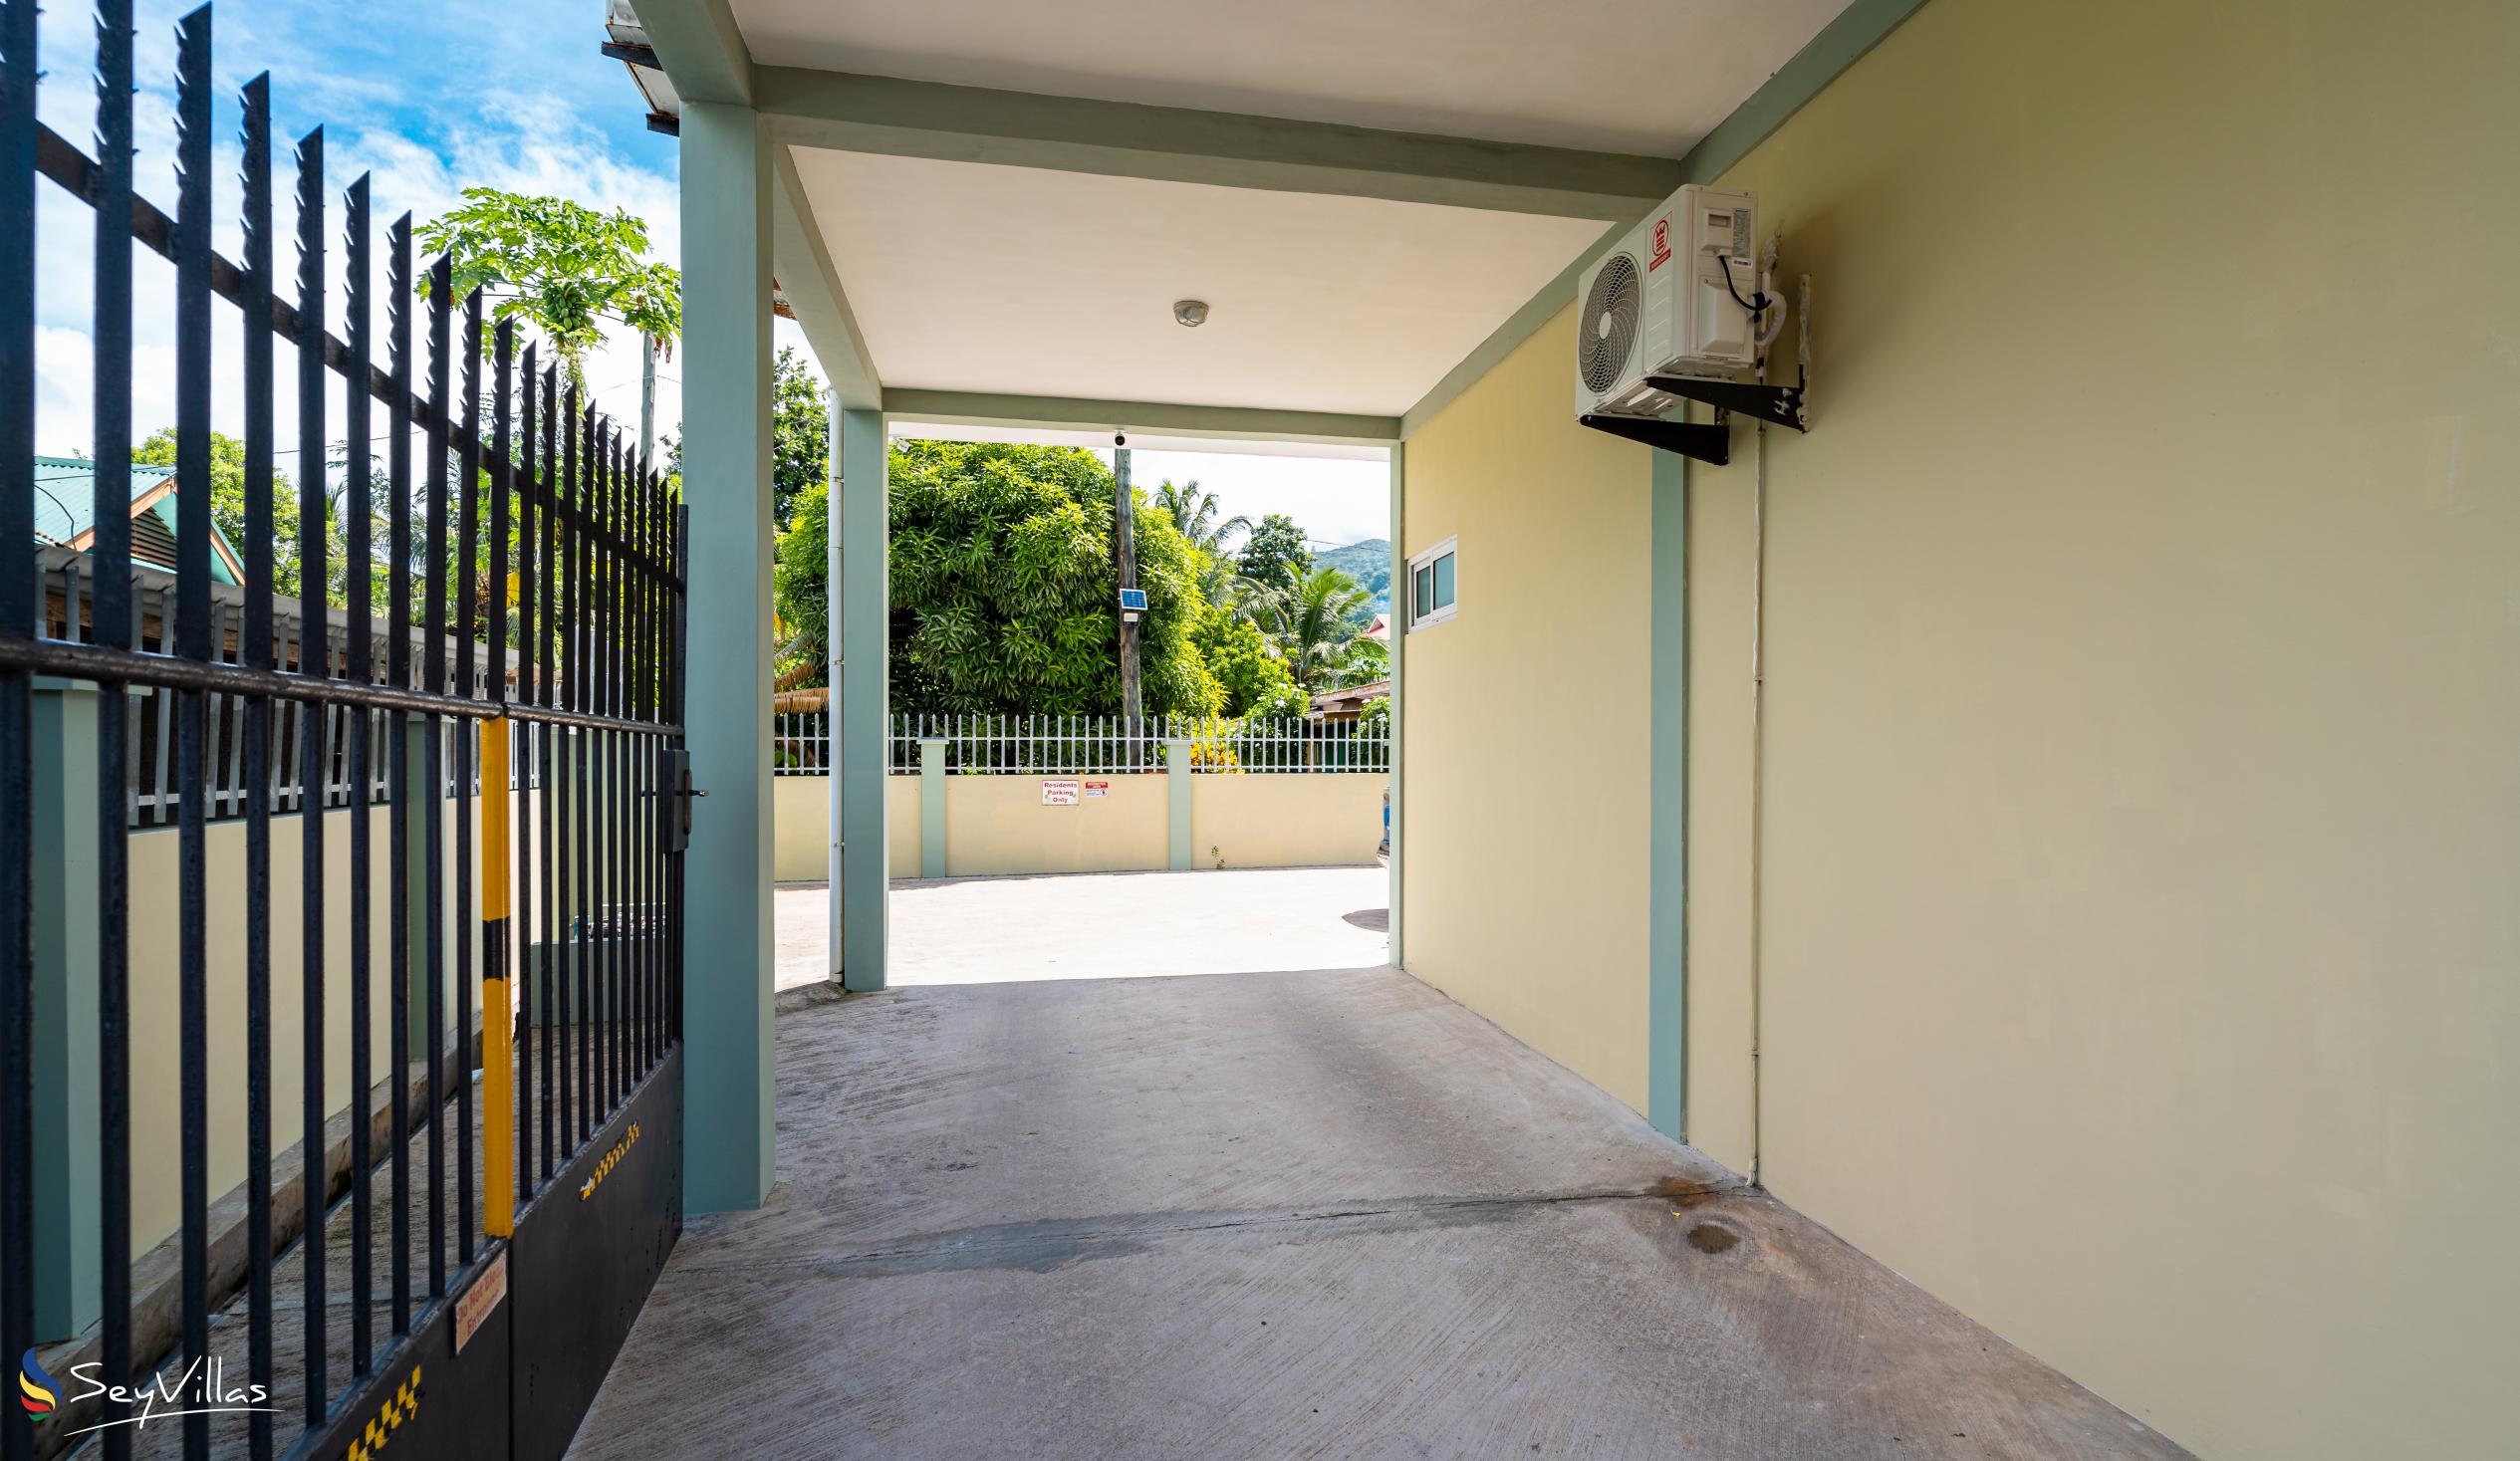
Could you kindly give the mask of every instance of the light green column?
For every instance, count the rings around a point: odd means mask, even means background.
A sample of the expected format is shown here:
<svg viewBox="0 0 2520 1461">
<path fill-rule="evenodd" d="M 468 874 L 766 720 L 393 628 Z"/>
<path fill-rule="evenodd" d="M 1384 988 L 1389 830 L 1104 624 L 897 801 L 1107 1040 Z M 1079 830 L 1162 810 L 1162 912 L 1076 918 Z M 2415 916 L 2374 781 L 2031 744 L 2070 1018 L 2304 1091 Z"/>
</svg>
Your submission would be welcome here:
<svg viewBox="0 0 2520 1461">
<path fill-rule="evenodd" d="M 71 1338 L 101 1313 L 98 981 L 99 975 L 98 687 L 90 683 L 38 678 L 34 700 L 33 755 L 35 984 L 31 1033 L 34 1073 L 35 1338 L 51 1341 Z"/>
<path fill-rule="evenodd" d="M 1650 549 L 1649 823 L 1648 852 L 1648 1122 L 1673 1139 L 1685 1139 L 1686 914 L 1686 717 L 1687 709 L 1686 533 L 1687 489 L 1685 460 L 1675 453 L 1652 452 Z"/>
<path fill-rule="evenodd" d="M 1191 742 L 1185 738 L 1171 738 L 1164 742 L 1167 776 L 1168 806 L 1168 869 L 1177 871 L 1189 869 L 1193 866 Z"/>
<path fill-rule="evenodd" d="M 836 391 L 827 391 L 826 528 L 825 681 L 827 688 L 824 759 L 826 788 L 825 974 L 830 985 L 845 988 L 846 941 L 844 852 L 844 778 L 841 774 L 843 668 L 845 608 L 841 591 L 847 579 L 843 559 L 843 406 Z"/>
<path fill-rule="evenodd" d="M 1389 705 L 1390 765 L 1389 852 L 1386 890 L 1388 958 L 1394 968 L 1405 968 L 1403 948 L 1403 756 L 1404 667 L 1408 598 L 1411 589 L 1405 536 L 1405 490 L 1404 443 L 1392 443 L 1388 454 L 1389 540 L 1391 559 L 1388 654 L 1390 681 Z"/>
<path fill-rule="evenodd" d="M 921 791 L 921 877 L 936 878 L 947 876 L 945 743 L 942 738 L 924 738 L 919 742 Z"/>
<path fill-rule="evenodd" d="M 689 508 L 687 741 L 697 790 L 686 865 L 684 1199 L 690 1214 L 759 1207 L 774 1179 L 772 1001 L 772 808 L 769 764 L 772 340 L 768 149 L 757 114 L 747 108 L 690 102 L 681 115 L 683 486 Z"/>
<path fill-rule="evenodd" d="M 829 591 L 840 610 L 843 663 L 835 727 L 842 806 L 845 988 L 855 992 L 884 988 L 888 937 L 886 890 L 888 849 L 885 788 L 885 737 L 888 715 L 888 540 L 885 439 L 882 411 L 853 409 L 842 412 L 842 502 L 831 521 L 842 535 L 843 579 Z"/>
</svg>

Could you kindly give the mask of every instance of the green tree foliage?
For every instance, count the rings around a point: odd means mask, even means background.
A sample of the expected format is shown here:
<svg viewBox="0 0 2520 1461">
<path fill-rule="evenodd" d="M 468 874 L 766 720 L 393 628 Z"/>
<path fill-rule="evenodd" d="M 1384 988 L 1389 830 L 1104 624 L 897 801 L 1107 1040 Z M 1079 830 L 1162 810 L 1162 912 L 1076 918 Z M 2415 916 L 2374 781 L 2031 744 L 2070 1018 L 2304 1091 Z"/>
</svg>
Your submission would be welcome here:
<svg viewBox="0 0 2520 1461">
<path fill-rule="evenodd" d="M 246 523 L 244 442 L 214 431 L 209 442 L 212 521 L 243 560 L 250 552 Z M 299 488 L 276 468 L 273 474 L 273 569 L 275 594 L 292 599 L 302 594 Z M 326 525 L 327 601 L 338 608 L 346 603 L 345 590 L 348 580 L 345 535 L 334 495 L 325 497 Z M 176 464 L 177 432 L 172 426 L 159 429 L 133 448 L 133 463 L 171 467 Z M 387 592 L 385 551 L 389 542 L 381 516 L 371 538 L 378 557 L 372 583 L 376 603 L 381 607 Z"/>
<path fill-rule="evenodd" d="M 672 266 L 648 259 L 646 224 L 621 208 L 608 215 L 563 198 L 525 195 L 477 187 L 464 189 L 464 204 L 420 226 L 416 236 L 424 251 L 451 256 L 453 296 L 459 301 L 478 287 L 488 292 L 494 320 L 520 317 L 540 331 L 565 370 L 567 381 L 583 389 L 585 357 L 602 342 L 602 319 L 613 317 L 654 341 L 659 354 L 669 356 L 681 324 L 680 277 Z M 430 278 L 424 271 L 417 285 L 425 296 Z"/>
<path fill-rule="evenodd" d="M 1235 534 L 1251 532 L 1254 524 L 1243 514 L 1219 520 L 1221 506 L 1214 493 L 1201 489 L 1196 480 L 1177 485 L 1167 479 L 1157 486 L 1151 499 L 1168 514 L 1178 533 L 1193 546 L 1214 559 L 1223 560 L 1230 556 L 1230 540 Z"/>
<path fill-rule="evenodd" d="M 1191 639 L 1222 692 L 1222 713 L 1235 716 L 1253 715 L 1258 705 L 1283 705 L 1289 693 L 1302 697 L 1277 649 L 1255 624 L 1223 608 L 1209 604 L 1191 630 Z"/>
<path fill-rule="evenodd" d="M 1373 597 L 1370 612 L 1387 611 L 1390 598 L 1390 554 L 1387 539 L 1373 538 L 1322 551 L 1315 556 L 1315 566 L 1336 568 L 1347 574 Z"/>
<path fill-rule="evenodd" d="M 891 698 L 898 713 L 1115 714 L 1120 708 L 1116 573 L 1112 561 L 1113 476 L 1094 454 L 1073 448 L 919 441 L 895 444 L 889 455 Z M 1140 640 L 1146 714 L 1213 715 L 1224 698 L 1190 636 L 1207 606 L 1197 589 L 1198 556 L 1162 512 L 1139 496 L 1134 517 L 1139 586 L 1149 595 Z M 793 630 L 787 652 L 810 663 L 826 661 L 828 489 L 820 481 L 804 490 L 780 549 L 776 588 L 779 617 Z"/>
<path fill-rule="evenodd" d="M 791 528 L 796 510 L 807 490 L 828 480 L 830 453 L 828 402 L 825 384 L 793 347 L 782 347 L 775 363 L 772 421 L 774 517 L 775 530 L 783 535 Z M 678 481 L 682 468 L 682 442 L 678 435 L 664 441 L 665 475 Z"/>
<path fill-rule="evenodd" d="M 1238 554 L 1240 577 L 1268 594 L 1291 591 L 1302 578 L 1312 570 L 1312 560 L 1302 529 L 1287 514 L 1266 514 L 1252 531 Z"/>
<path fill-rule="evenodd" d="M 215 525 L 242 559 L 249 553 L 244 494 L 244 442 L 213 431 L 210 442 L 211 511 Z M 293 597 L 301 592 L 299 541 L 300 518 L 296 488 L 275 471 L 273 507 L 276 527 L 273 554 L 274 583 L 277 593 Z M 177 434 L 172 426 L 156 431 L 132 449 L 132 463 L 171 467 L 176 464 Z M 328 521 L 328 539 L 335 538 Z"/>
<path fill-rule="evenodd" d="M 1389 675 L 1388 645 L 1386 641 L 1367 637 L 1361 633 L 1349 641 L 1342 656 L 1328 676 L 1329 687 L 1348 688 L 1387 679 Z"/>
<path fill-rule="evenodd" d="M 799 492 L 787 530 L 778 538 L 774 568 L 774 610 L 783 639 L 777 647 L 777 679 L 781 688 L 824 685 L 828 679 L 828 549 L 829 483 L 817 480 Z"/>
<path fill-rule="evenodd" d="M 1362 633 L 1356 615 L 1372 597 L 1339 571 L 1325 568 L 1306 573 L 1292 588 L 1270 595 L 1260 607 L 1261 623 L 1272 634 L 1297 683 L 1310 691 L 1330 684 L 1333 671 L 1346 659 L 1349 647 Z"/>
<path fill-rule="evenodd" d="M 792 346 L 779 350 L 774 376 L 772 436 L 773 456 L 774 521 L 779 532 L 787 531 L 799 498 L 809 489 L 828 480 L 831 442 L 826 386 Z"/>
</svg>

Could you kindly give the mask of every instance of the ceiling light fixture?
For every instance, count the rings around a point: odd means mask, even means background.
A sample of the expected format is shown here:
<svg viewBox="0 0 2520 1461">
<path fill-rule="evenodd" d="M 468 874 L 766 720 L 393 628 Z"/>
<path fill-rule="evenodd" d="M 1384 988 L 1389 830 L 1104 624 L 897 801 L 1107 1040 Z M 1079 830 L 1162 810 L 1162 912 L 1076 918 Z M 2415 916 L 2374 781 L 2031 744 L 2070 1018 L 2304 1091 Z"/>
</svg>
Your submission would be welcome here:
<svg viewBox="0 0 2520 1461">
<path fill-rule="evenodd" d="M 1198 327 L 1208 319 L 1209 307 L 1206 302 L 1194 299 L 1185 299 L 1174 302 L 1173 316 L 1177 323 L 1188 328 Z"/>
</svg>

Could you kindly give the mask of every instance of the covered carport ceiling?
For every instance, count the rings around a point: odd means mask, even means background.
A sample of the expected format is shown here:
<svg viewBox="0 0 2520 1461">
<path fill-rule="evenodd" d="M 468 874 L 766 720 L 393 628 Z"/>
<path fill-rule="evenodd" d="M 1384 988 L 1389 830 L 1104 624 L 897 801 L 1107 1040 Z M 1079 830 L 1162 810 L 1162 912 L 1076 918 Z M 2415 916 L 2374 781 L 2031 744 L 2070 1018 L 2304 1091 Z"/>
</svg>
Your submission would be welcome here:
<svg viewBox="0 0 2520 1461">
<path fill-rule="evenodd" d="M 1392 439 L 1476 362 L 1555 311 L 1581 261 L 1683 180 L 1680 160 L 1838 17 L 1850 0 L 1417 1 L 1291 0 L 1260 9 L 1134 0 L 1048 6 L 1016 0 L 937 0 L 910 6 L 814 0 L 634 0 L 673 84 L 648 91 L 754 106 L 777 147 L 785 194 L 778 272 L 821 356 L 845 339 L 855 371 L 895 415 L 1161 428 L 1319 440 Z M 1171 306 L 1186 297 L 1212 305 L 1205 327 L 1175 325 Z M 1156 419 L 1141 403 L 1213 412 Z"/>
<path fill-rule="evenodd" d="M 1256 5 L 1131 0 L 1044 4 L 1037 0 L 931 0 L 913 5 L 825 0 L 731 0 L 731 10 L 754 57 L 765 64 L 1559 147 L 1679 158 L 1840 12 L 1849 0 L 1275 0 Z"/>
<path fill-rule="evenodd" d="M 1600 222 L 1421 204 L 797 148 L 796 166 L 871 353 L 887 386 L 1396 415 L 1604 230 Z M 1186 297 L 1211 304 L 1209 322 L 1193 330 L 1175 323 L 1172 302 Z"/>
</svg>

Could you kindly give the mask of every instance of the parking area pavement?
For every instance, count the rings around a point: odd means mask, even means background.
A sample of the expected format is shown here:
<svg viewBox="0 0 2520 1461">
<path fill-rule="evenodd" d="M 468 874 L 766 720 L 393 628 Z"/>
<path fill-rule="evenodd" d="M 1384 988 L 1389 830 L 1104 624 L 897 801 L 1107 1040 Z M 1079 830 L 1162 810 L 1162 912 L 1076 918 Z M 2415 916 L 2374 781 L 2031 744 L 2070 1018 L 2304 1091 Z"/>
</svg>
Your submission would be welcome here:
<svg viewBox="0 0 2520 1461">
<path fill-rule="evenodd" d="M 891 986 L 1370 967 L 1387 962 L 1387 873 L 1380 866 L 1106 873 L 894 881 L 890 895 Z M 779 988 L 797 987 L 827 978 L 827 893 L 823 884 L 781 884 L 776 893 Z"/>
</svg>

